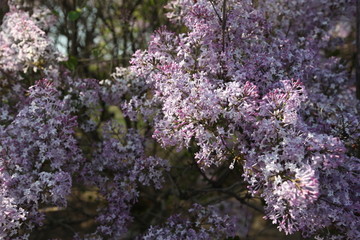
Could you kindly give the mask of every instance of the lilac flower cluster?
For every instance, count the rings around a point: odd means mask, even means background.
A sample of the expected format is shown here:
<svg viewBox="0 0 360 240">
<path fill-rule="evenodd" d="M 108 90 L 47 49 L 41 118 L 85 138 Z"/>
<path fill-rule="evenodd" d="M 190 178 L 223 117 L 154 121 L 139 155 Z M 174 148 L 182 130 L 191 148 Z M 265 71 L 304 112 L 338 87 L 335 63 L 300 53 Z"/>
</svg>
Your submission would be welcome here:
<svg viewBox="0 0 360 240">
<path fill-rule="evenodd" d="M 61 72 L 58 66 L 61 59 L 43 29 L 47 27 L 48 21 L 42 22 L 43 18 L 36 20 L 12 5 L 11 10 L 5 17 L 0 33 L 0 74 L 1 109 L 0 128 L 0 209 L 2 213 L 0 217 L 0 239 L 28 239 L 33 229 L 44 224 L 46 216 L 43 210 L 49 207 L 57 207 L 66 208 L 69 196 L 73 189 L 73 182 L 86 188 L 97 188 L 104 203 L 98 210 L 97 220 L 99 225 L 92 237 L 107 236 L 114 239 L 121 237 L 126 231 L 131 220 L 130 211 L 132 205 L 137 201 L 139 184 L 159 189 L 163 181 L 162 171 L 168 169 L 167 161 L 156 157 L 148 157 L 145 152 L 144 139 L 135 130 L 129 129 L 125 130 L 122 124 L 102 119 L 108 105 L 121 105 L 124 100 L 122 96 L 133 93 L 136 89 L 130 88 L 126 82 L 115 77 L 115 84 L 109 84 L 110 80 L 100 81 L 92 79 L 80 79 L 71 77 L 68 72 Z M 91 134 L 99 134 L 88 142 L 83 139 Z M 47 13 L 34 11 L 35 17 Z M 36 81 L 39 76 L 45 76 L 48 78 Z"/>
<path fill-rule="evenodd" d="M 116 105 L 122 110 L 123 114 L 133 121 L 137 120 L 139 116 L 144 117 L 143 121 L 156 121 L 156 116 L 158 112 L 158 105 L 154 99 L 149 96 L 149 86 L 143 78 L 139 78 L 131 69 L 127 68 L 116 68 L 116 71 L 112 74 L 111 79 L 103 80 L 100 83 L 102 87 L 101 93 L 104 100 L 107 104 L 112 105 Z"/>
<path fill-rule="evenodd" d="M 50 38 L 46 35 L 45 30 L 49 26 L 41 21 L 50 17 L 38 19 L 41 16 L 49 16 L 47 11 L 38 12 L 38 10 L 34 12 L 32 16 L 21 10 L 17 9 L 15 5 L 10 5 L 11 11 L 5 15 L 1 26 L 0 37 L 0 83 L 1 103 L 0 107 L 1 113 L 0 121 L 7 121 L 12 119 L 17 114 L 17 110 L 26 100 L 24 96 L 29 86 L 35 84 L 35 81 L 44 78 L 51 79 L 58 74 L 58 62 L 65 59 L 56 51 Z M 36 74 L 37 78 L 31 78 Z M 16 108 L 11 106 L 16 105 Z"/>
<path fill-rule="evenodd" d="M 85 164 L 81 172 L 81 177 L 85 184 L 92 186 L 96 186 L 107 202 L 107 206 L 99 210 L 99 215 L 96 220 L 101 224 L 93 235 L 106 236 L 116 239 L 121 237 L 126 231 L 128 226 L 132 219 L 130 215 L 130 211 L 132 204 L 136 202 L 139 194 L 137 190 L 139 183 L 146 186 L 153 186 L 158 189 L 161 188 L 163 180 L 162 170 L 168 169 L 167 161 L 159 158 L 145 156 L 142 138 L 132 130 L 125 132 L 122 126 L 113 122 L 108 122 L 103 126 L 102 133 L 102 140 L 96 147 L 92 161 Z"/>
<path fill-rule="evenodd" d="M 53 206 L 66 206 L 66 197 L 70 193 L 72 184 L 72 174 L 77 171 L 83 160 L 81 153 L 77 146 L 74 136 L 74 128 L 77 124 L 76 119 L 70 115 L 63 101 L 59 100 L 59 92 L 53 88 L 48 80 L 41 80 L 29 89 L 29 94 L 26 107 L 22 108 L 10 124 L 0 126 L 0 139 L 1 197 L 1 207 L 3 214 L 1 215 L 2 237 L 12 237 L 24 235 L 36 225 L 41 225 L 44 216 L 39 212 L 39 208 L 44 205 Z M 21 225 L 22 231 L 18 231 Z"/>
<path fill-rule="evenodd" d="M 0 40 L 1 49 L 0 52 L 0 65 L 3 71 L 9 71 L 14 72 L 21 71 L 25 73 L 30 70 L 36 72 L 40 70 L 49 70 L 51 64 L 54 64 L 63 59 L 60 54 L 58 54 L 49 38 L 44 31 L 50 22 L 46 22 L 47 24 L 41 21 L 47 18 L 38 18 L 43 15 L 47 15 L 47 11 L 42 11 L 40 16 L 40 10 L 35 11 L 33 15 L 31 16 L 26 12 L 19 10 L 14 6 L 10 6 L 14 9 L 4 17 L 1 29 Z M 41 19 L 37 21 L 36 19 Z"/>
<path fill-rule="evenodd" d="M 264 18 L 272 12 L 254 5 L 251 1 L 174 1 L 170 3 L 171 8 L 177 10 L 168 15 L 176 22 L 181 22 L 189 31 L 181 34 L 171 33 L 164 28 L 154 33 L 147 50 L 137 52 L 132 60 L 133 70 L 147 81 L 153 91 L 154 99 L 162 104 L 161 117 L 155 124 L 154 137 L 164 146 L 189 147 L 190 139 L 194 140 L 199 149 L 195 156 L 199 165 L 204 168 L 214 165 L 228 164 L 232 170 L 236 166 L 243 167 L 244 177 L 248 182 L 250 192 L 262 196 L 266 203 L 266 216 L 288 234 L 301 230 L 305 236 L 316 234 L 319 230 L 332 225 L 349 239 L 359 237 L 358 178 L 359 158 L 355 149 L 358 143 L 359 119 L 353 92 L 349 95 L 349 85 L 344 85 L 345 76 L 341 68 L 334 72 L 334 64 L 321 55 L 321 45 L 315 36 L 317 31 L 315 23 L 305 27 L 314 27 L 312 32 L 297 28 L 280 28 L 291 33 L 278 32 L 279 24 L 276 16 Z M 313 9 L 309 14 L 322 15 L 323 7 Z M 333 108 L 340 98 L 342 109 Z M 329 84 L 333 91 L 326 92 L 325 84 Z M 308 5 L 303 1 L 291 1 L 299 4 Z M 290 10 L 284 10 L 284 19 Z M 332 179 L 341 179 L 342 185 Z M 322 106 L 325 112 L 317 113 Z M 339 119 L 338 111 L 344 117 Z M 344 132 L 338 131 L 340 127 Z"/>
<path fill-rule="evenodd" d="M 60 93 L 49 80 L 45 79 L 36 82 L 30 76 L 41 71 L 41 76 L 51 76 L 47 73 L 53 72 L 55 61 L 60 59 L 51 42 L 35 20 L 35 15 L 31 16 L 11 5 L 11 11 L 4 17 L 0 33 L 0 76 L 1 82 L 0 89 L 1 97 L 0 108 L 1 112 L 0 127 L 1 203 L 1 238 L 14 238 L 26 239 L 33 228 L 42 224 L 44 216 L 39 210 L 44 206 L 66 206 L 66 197 L 71 192 L 72 175 L 79 167 L 82 158 L 74 137 L 74 129 L 77 125 L 77 121 L 69 112 L 64 101 L 60 100 Z"/>
<path fill-rule="evenodd" d="M 265 203 L 265 216 L 287 234 L 301 231 L 305 237 L 313 236 L 330 239 L 355 239 L 359 236 L 360 208 L 359 192 L 360 154 L 360 105 L 354 93 L 350 76 L 337 58 L 327 58 L 323 52 L 332 45 L 331 27 L 353 15 L 355 1 L 348 0 L 328 1 L 280 0 L 262 1 L 240 0 L 175 0 L 168 4 L 170 21 L 185 26 L 183 33 L 173 33 L 164 27 L 154 32 L 147 50 L 135 52 L 131 68 L 118 68 L 107 80 L 86 79 L 75 77 L 59 68 L 59 61 L 63 60 L 44 31 L 53 20 L 45 10 L 35 10 L 32 16 L 11 4 L 11 11 L 5 16 L 0 31 L 0 185 L 0 239 L 28 239 L 33 229 L 41 226 L 45 221 L 44 207 L 67 207 L 69 196 L 75 187 L 94 189 L 100 202 L 96 214 L 97 227 L 94 233 L 76 238 L 103 239 L 118 239 L 124 236 L 133 220 L 132 207 L 140 198 L 140 189 L 146 186 L 159 190 L 166 182 L 162 172 L 170 170 L 169 162 L 146 151 L 147 144 L 152 143 L 138 126 L 143 124 L 163 148 L 173 146 L 181 150 L 189 149 L 204 179 L 217 190 L 224 186 L 205 175 L 216 173 L 207 169 L 231 168 L 245 182 L 247 195 L 262 197 Z M 214 209 L 196 204 L 185 213 L 172 215 L 164 224 L 153 224 L 141 238 L 146 239 L 214 239 L 234 237 L 236 230 L 235 222 L 231 217 L 217 215 Z M 109 116 L 109 107 L 114 107 L 124 117 L 120 120 Z M 180 198 L 190 200 L 189 195 L 183 194 Z"/>
<path fill-rule="evenodd" d="M 158 239 L 170 240 L 183 239 L 189 240 L 192 239 L 199 239 L 203 240 L 208 239 L 223 239 L 229 237 L 234 237 L 235 229 L 235 219 L 233 219 L 228 216 L 222 217 L 216 214 L 211 207 L 205 208 L 200 205 L 196 204 L 188 210 L 190 217 L 190 219 L 185 218 L 179 214 L 171 216 L 166 222 L 163 226 L 151 226 L 147 233 L 141 238 L 145 240 Z"/>
</svg>

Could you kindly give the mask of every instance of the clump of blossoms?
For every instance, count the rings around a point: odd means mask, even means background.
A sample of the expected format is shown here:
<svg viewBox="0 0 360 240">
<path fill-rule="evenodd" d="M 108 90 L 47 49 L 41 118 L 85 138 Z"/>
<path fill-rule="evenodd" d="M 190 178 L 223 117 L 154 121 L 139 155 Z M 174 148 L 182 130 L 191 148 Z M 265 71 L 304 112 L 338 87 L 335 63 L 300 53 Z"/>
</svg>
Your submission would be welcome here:
<svg viewBox="0 0 360 240">
<path fill-rule="evenodd" d="M 72 181 L 72 174 L 78 170 L 83 159 L 74 137 L 74 128 L 77 124 L 75 118 L 69 114 L 65 104 L 59 98 L 59 92 L 53 88 L 48 80 L 41 80 L 29 89 L 28 105 L 20 110 L 13 121 L 7 125 L 1 125 L 0 132 L 0 151 L 1 181 L 1 208 L 5 209 L 1 216 L 2 230 L 2 237 L 25 237 L 35 225 L 41 225 L 44 216 L 39 212 L 39 208 L 44 205 L 66 206 L 66 198 L 71 191 Z M 13 209 L 5 210 L 10 207 Z"/>
<path fill-rule="evenodd" d="M 162 171 L 168 169 L 167 161 L 156 157 L 150 157 L 145 154 L 143 137 L 136 130 L 129 129 L 125 130 L 123 125 L 112 121 L 104 117 L 104 113 L 109 105 L 121 104 L 123 95 L 129 94 L 132 90 L 120 80 L 109 90 L 109 84 L 104 84 L 97 80 L 73 78 L 67 71 L 61 71 L 58 62 L 62 59 L 45 33 L 44 28 L 48 27 L 48 21 L 44 22 L 39 17 L 47 12 L 34 11 L 34 16 L 30 17 L 27 13 L 11 5 L 11 11 L 5 16 L 0 33 L 0 44 L 3 46 L 0 51 L 1 110 L 0 127 L 0 208 L 2 213 L 0 219 L 0 238 L 9 239 L 29 239 L 34 229 L 39 229 L 46 221 L 46 208 L 66 209 L 69 197 L 75 187 L 98 189 L 98 195 L 102 202 L 96 218 L 98 224 L 97 231 L 88 238 L 105 236 L 116 239 L 124 235 L 131 220 L 130 211 L 132 206 L 137 200 L 139 194 L 138 185 L 153 186 L 157 189 L 161 187 L 163 180 Z M 46 78 L 39 80 L 40 76 Z"/>
<path fill-rule="evenodd" d="M 55 49 L 52 42 L 45 32 L 49 25 L 41 21 L 45 18 L 40 14 L 39 10 L 35 11 L 30 17 L 28 13 L 16 8 L 15 6 L 11 6 L 12 10 L 4 17 L 1 29 L 0 40 L 1 47 L 0 54 L 0 64 L 3 71 L 8 72 L 21 71 L 26 73 L 30 70 L 35 72 L 46 69 L 52 64 L 57 64 L 58 61 L 64 59 Z M 43 16 L 49 14 L 47 11 L 42 11 Z"/>
<path fill-rule="evenodd" d="M 359 144 L 359 105 L 352 104 L 358 100 L 355 99 L 353 78 L 349 77 L 349 73 L 346 70 L 342 60 L 333 57 L 328 58 L 324 52 L 328 54 L 337 49 L 339 49 L 351 32 L 352 25 L 355 21 L 355 1 L 351 0 L 327 1 L 287 1 L 275 0 L 273 1 L 259 2 L 260 6 L 276 27 L 276 36 L 284 36 L 292 40 L 292 44 L 296 51 L 308 55 L 305 76 L 301 79 L 307 88 L 308 97 L 312 100 L 306 106 L 303 114 L 308 124 L 316 131 L 321 131 L 340 138 L 344 141 L 345 145 L 350 149 L 349 154 L 359 154 L 358 148 Z M 339 27 L 340 33 L 334 34 Z"/>
<path fill-rule="evenodd" d="M 11 5 L 11 11 L 5 15 L 0 33 L 0 92 L 1 96 L 0 105 L 1 114 L 0 127 L 1 203 L 2 214 L 1 219 L 1 238 L 17 238 L 26 239 L 33 228 L 42 224 L 44 216 L 39 209 L 45 206 L 55 206 L 62 207 L 66 206 L 66 197 L 71 192 L 72 175 L 79 167 L 82 158 L 74 137 L 74 129 L 77 125 L 76 118 L 69 113 L 65 102 L 60 99 L 60 93 L 48 79 L 38 80 L 49 75 L 54 69 L 54 65 L 60 56 L 54 49 L 50 40 L 36 22 L 35 18 Z M 32 79 L 33 75 L 37 75 L 38 79 Z"/>
<path fill-rule="evenodd" d="M 122 111 L 130 120 L 135 121 L 137 120 L 139 116 L 144 117 L 143 121 L 156 121 L 156 116 L 159 111 L 158 109 L 159 105 L 153 98 L 149 97 L 149 85 L 145 82 L 143 78 L 139 78 L 131 69 L 127 68 L 116 68 L 116 72 L 112 74 L 112 78 L 102 81 L 101 84 L 103 88 L 102 92 L 104 96 L 105 101 L 109 104 L 118 106 Z M 112 96 L 112 98 L 106 97 L 108 96 Z"/>
<path fill-rule="evenodd" d="M 203 240 L 208 239 L 222 239 L 236 236 L 235 235 L 235 219 L 233 219 L 228 216 L 222 217 L 216 214 L 211 207 L 204 208 L 200 205 L 196 204 L 188 210 L 189 214 L 189 219 L 185 218 L 179 214 L 171 216 L 163 226 L 151 226 L 147 233 L 141 238 L 145 240 L 158 239 L 170 240 L 183 239 L 189 240 L 192 239 L 199 239 Z"/>
<path fill-rule="evenodd" d="M 162 171 L 168 168 L 167 161 L 154 157 L 145 157 L 144 150 L 143 140 L 134 130 L 130 129 L 125 133 L 124 127 L 114 122 L 107 122 L 102 129 L 102 141 L 97 144 L 92 161 L 85 164 L 81 172 L 81 178 L 86 185 L 96 186 L 108 203 L 106 207 L 98 209 L 99 213 L 97 220 L 100 224 L 96 232 L 91 236 L 106 236 L 112 239 L 116 239 L 120 238 L 127 232 L 127 228 L 132 219 L 130 213 L 131 207 L 137 200 L 139 193 L 137 189 L 140 184 L 146 186 L 153 186 L 157 189 L 161 188 L 163 181 Z"/>
<path fill-rule="evenodd" d="M 353 1 L 250 1 L 250 0 L 177 0 L 169 3 L 171 21 L 184 25 L 187 30 L 177 35 L 164 27 L 155 32 L 147 50 L 135 52 L 131 68 L 117 68 L 111 79 L 101 80 L 72 77 L 72 75 L 58 66 L 62 59 L 45 33 L 53 18 L 48 18 L 48 12 L 35 9 L 31 16 L 13 5 L 4 19 L 0 31 L 0 237 L 5 239 L 27 239 L 46 222 L 46 207 L 65 207 L 72 202 L 68 199 L 74 188 L 95 190 L 99 203 L 91 220 L 97 220 L 92 234 L 79 233 L 75 238 L 120 239 L 127 235 L 134 219 L 132 206 L 140 202 L 144 187 L 154 186 L 155 192 L 165 185 L 165 191 L 154 194 L 168 199 L 145 199 L 145 206 L 151 205 L 150 200 L 172 215 L 163 225 L 157 215 L 141 231 L 147 233 L 138 235 L 143 239 L 217 239 L 235 236 L 236 228 L 233 218 L 218 215 L 212 207 L 206 208 L 197 204 L 181 214 L 174 213 L 173 199 L 207 203 L 225 201 L 216 194 L 202 194 L 216 191 L 231 196 L 243 203 L 251 196 L 261 197 L 265 202 L 265 216 L 287 234 L 301 231 L 305 237 L 316 235 L 320 239 L 356 239 L 359 236 L 360 186 L 358 182 L 360 167 L 359 101 L 355 97 L 345 67 L 339 65 L 338 59 L 324 56 L 324 48 L 331 46 L 333 41 L 330 33 L 334 21 L 343 20 L 345 11 L 353 12 Z M 186 150 L 194 162 L 183 170 L 180 162 L 189 159 L 172 160 L 172 170 L 168 162 L 156 156 L 150 156 L 146 148 L 155 143 L 146 138 L 149 131 L 163 147 L 175 146 L 178 150 Z M 190 177 L 195 189 L 181 189 L 182 176 Z M 114 107 L 125 116 L 120 121 L 110 114 L 110 107 Z M 199 170 L 198 175 L 174 175 L 176 171 L 191 172 L 192 169 Z M 301 25 L 299 19 L 311 19 L 308 24 Z M 164 170 L 169 171 L 169 184 L 163 175 Z M 219 180 L 226 178 L 229 187 Z"/>
<path fill-rule="evenodd" d="M 6 14 L 3 20 L 0 37 L 0 42 L 1 46 L 0 55 L 1 56 L 0 63 L 3 72 L 21 72 L 26 73 L 30 71 L 36 72 L 41 71 L 48 72 L 58 64 L 58 62 L 64 60 L 64 57 L 56 50 L 52 40 L 48 37 L 46 32 L 55 21 L 55 19 L 48 9 L 35 9 L 31 16 L 28 12 L 23 11 L 17 6 L 12 4 L 10 5 L 11 11 Z"/>
<path fill-rule="evenodd" d="M 136 52 L 132 61 L 133 69 L 139 76 L 144 77 L 152 90 L 154 101 L 161 104 L 161 115 L 155 123 L 154 137 L 164 146 L 190 147 L 194 142 L 199 150 L 194 154 L 197 162 L 204 170 L 209 167 L 227 164 L 232 168 L 237 165 L 242 168 L 251 193 L 260 195 L 265 201 L 266 218 L 270 219 L 288 234 L 301 230 L 305 236 L 317 234 L 327 227 L 335 227 L 337 234 L 351 240 L 359 236 L 359 200 L 358 195 L 359 157 L 354 150 L 358 135 L 349 143 L 335 129 L 339 127 L 335 122 L 330 123 L 325 116 L 331 114 L 330 104 L 323 116 L 313 114 L 320 104 L 318 97 L 323 103 L 328 98 L 330 103 L 340 97 L 348 107 L 359 101 L 343 95 L 342 87 L 336 91 L 337 96 L 328 95 L 322 84 L 315 84 L 313 90 L 311 84 L 317 80 L 331 84 L 329 88 L 334 88 L 344 81 L 345 74 L 338 69 L 338 73 L 330 74 L 331 67 L 322 71 L 321 67 L 330 65 L 321 56 L 321 48 L 316 41 L 302 39 L 304 47 L 299 48 L 298 41 L 289 25 L 290 36 L 276 31 L 278 23 L 272 17 L 264 17 L 271 12 L 254 5 L 252 1 L 231 0 L 227 1 L 179 1 L 169 3 L 176 11 L 169 15 L 177 22 L 181 22 L 189 30 L 185 33 L 175 34 L 163 28 L 154 33 L 147 50 Z M 351 107 L 344 121 L 348 132 L 360 132 L 356 107 Z M 341 179 L 341 185 L 333 179 Z"/>
<path fill-rule="evenodd" d="M 15 105 L 21 105 L 25 100 L 24 96 L 29 86 L 35 84 L 35 81 L 44 78 L 52 78 L 57 75 L 59 61 L 65 60 L 58 51 L 56 51 L 52 41 L 46 34 L 46 30 L 50 26 L 41 21 L 50 17 L 39 19 L 40 16 L 49 16 L 48 12 L 44 11 L 40 15 L 39 11 L 34 11 L 33 15 L 23 11 L 11 4 L 11 11 L 4 16 L 0 33 L 0 76 L 1 80 L 0 85 L 1 100 L 2 104 L 0 105 L 1 113 L 0 121 L 6 121 L 12 119 L 16 113 L 16 108 L 9 107 Z"/>
</svg>

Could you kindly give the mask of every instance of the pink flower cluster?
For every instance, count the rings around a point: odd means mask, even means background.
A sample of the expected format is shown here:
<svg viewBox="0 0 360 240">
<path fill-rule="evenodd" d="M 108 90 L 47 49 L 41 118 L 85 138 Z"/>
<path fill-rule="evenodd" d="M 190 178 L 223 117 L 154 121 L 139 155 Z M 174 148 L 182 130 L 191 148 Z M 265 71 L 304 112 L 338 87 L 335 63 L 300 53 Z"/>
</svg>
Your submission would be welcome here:
<svg viewBox="0 0 360 240">
<path fill-rule="evenodd" d="M 350 240 L 359 235 L 359 200 L 355 189 L 360 189 L 356 179 L 359 173 L 359 156 L 356 152 L 359 130 L 358 100 L 354 98 L 354 93 L 349 94 L 350 86 L 343 84 L 345 79 L 344 68 L 333 69 L 335 64 L 321 54 L 322 45 L 317 37 L 320 26 L 315 22 L 303 27 L 295 17 L 301 13 L 307 18 L 313 15 L 319 16 L 329 9 L 347 7 L 345 3 L 327 3 L 326 7 L 309 9 L 309 16 L 304 13 L 308 6 L 316 5 L 315 1 L 309 4 L 299 0 L 285 5 L 274 16 L 266 17 L 281 1 L 270 1 L 267 8 L 254 5 L 251 1 L 210 1 L 172 1 L 169 6 L 177 10 L 168 15 L 176 22 L 181 22 L 189 30 L 185 33 L 177 34 L 168 31 L 164 28 L 154 33 L 147 50 L 137 52 L 132 61 L 133 71 L 146 80 L 153 92 L 155 101 L 161 103 L 161 114 L 155 125 L 154 137 L 164 146 L 175 146 L 186 149 L 192 142 L 197 145 L 198 150 L 195 156 L 199 165 L 204 169 L 213 165 L 228 164 L 232 170 L 236 166 L 242 168 L 252 194 L 259 194 L 266 202 L 266 218 L 270 219 L 288 234 L 301 230 L 305 236 L 312 235 L 331 225 Z M 340 186 L 333 178 L 342 179 Z M 297 11 L 294 7 L 305 6 Z M 333 107 L 337 103 L 341 103 L 338 108 Z M 288 28 L 280 26 L 287 23 Z M 322 32 L 326 33 L 325 25 Z"/>
</svg>

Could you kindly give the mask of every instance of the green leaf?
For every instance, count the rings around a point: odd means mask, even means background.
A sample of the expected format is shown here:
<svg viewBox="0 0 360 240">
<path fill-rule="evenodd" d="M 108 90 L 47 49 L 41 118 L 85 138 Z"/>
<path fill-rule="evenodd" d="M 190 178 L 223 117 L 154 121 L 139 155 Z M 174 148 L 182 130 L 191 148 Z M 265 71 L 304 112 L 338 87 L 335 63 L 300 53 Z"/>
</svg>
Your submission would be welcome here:
<svg viewBox="0 0 360 240">
<path fill-rule="evenodd" d="M 52 14 L 58 17 L 60 16 L 59 12 L 55 10 L 54 11 L 53 9 Z"/>
<path fill-rule="evenodd" d="M 78 64 L 78 61 L 76 57 L 74 56 L 69 56 L 68 60 L 62 63 L 64 63 L 64 64 L 69 70 L 74 71 L 76 68 Z"/>
<path fill-rule="evenodd" d="M 95 57 L 99 57 L 101 53 L 101 48 L 99 47 L 95 47 L 97 48 L 93 48 L 92 51 L 92 52 Z"/>
<path fill-rule="evenodd" d="M 77 10 L 75 11 L 71 11 L 68 13 L 68 17 L 70 21 L 76 21 L 81 15 L 81 11 Z"/>
</svg>

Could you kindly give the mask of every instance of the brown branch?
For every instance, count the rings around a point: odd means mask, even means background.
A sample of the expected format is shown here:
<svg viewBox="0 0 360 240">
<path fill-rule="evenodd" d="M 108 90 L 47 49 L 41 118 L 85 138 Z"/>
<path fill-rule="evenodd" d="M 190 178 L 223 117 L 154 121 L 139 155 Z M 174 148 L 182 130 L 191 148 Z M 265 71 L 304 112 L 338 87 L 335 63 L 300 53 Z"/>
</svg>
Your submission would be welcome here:
<svg viewBox="0 0 360 240">
<path fill-rule="evenodd" d="M 0 25 L 2 24 L 2 20 L 6 13 L 9 11 L 8 0 L 0 0 Z"/>
</svg>

